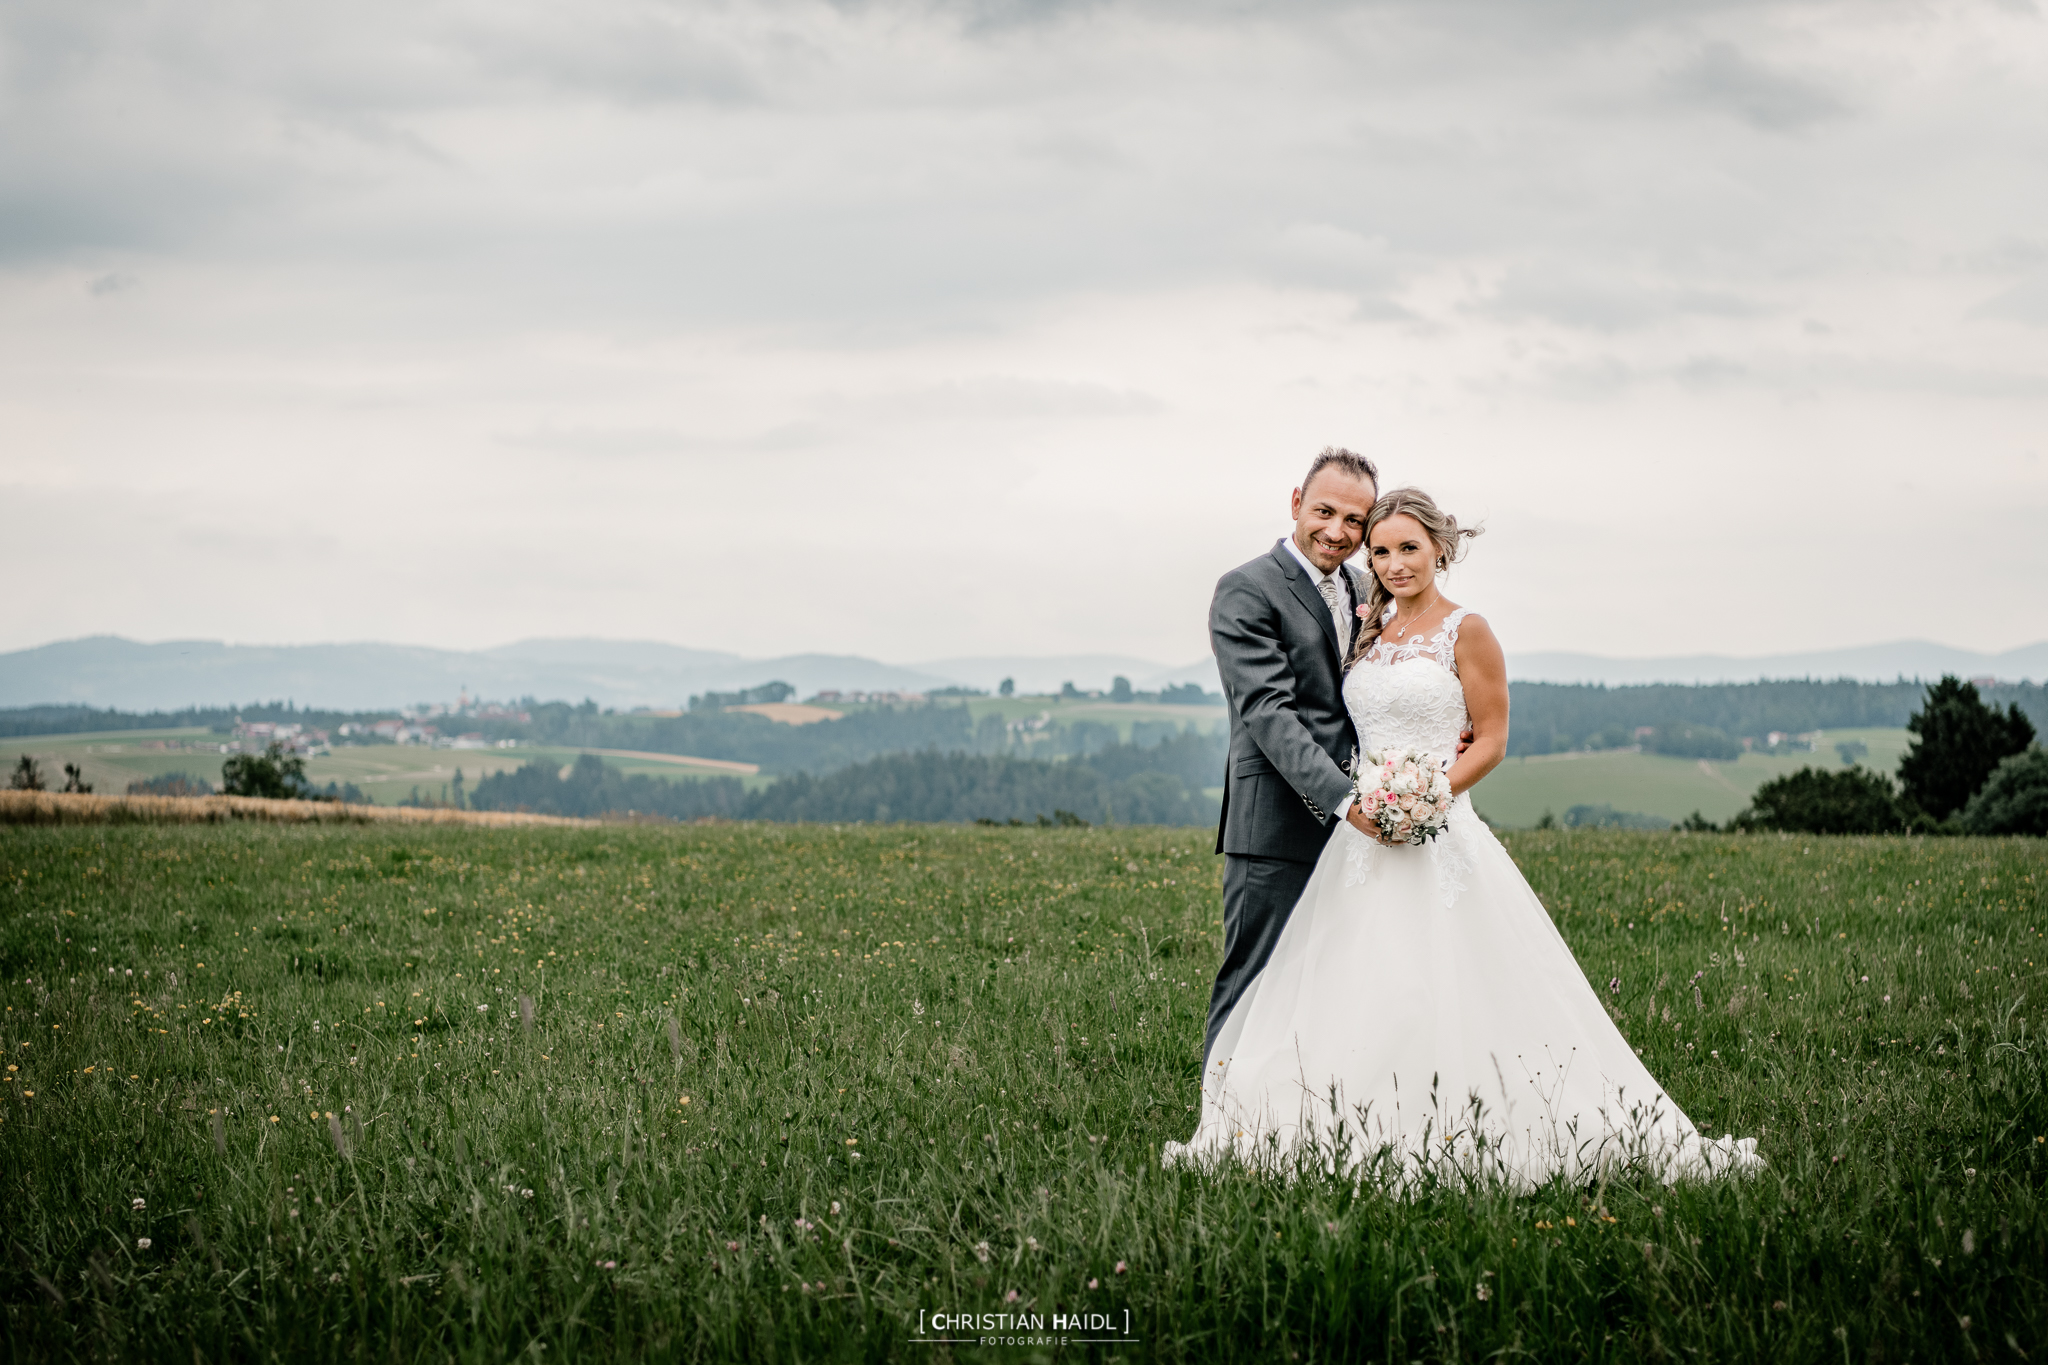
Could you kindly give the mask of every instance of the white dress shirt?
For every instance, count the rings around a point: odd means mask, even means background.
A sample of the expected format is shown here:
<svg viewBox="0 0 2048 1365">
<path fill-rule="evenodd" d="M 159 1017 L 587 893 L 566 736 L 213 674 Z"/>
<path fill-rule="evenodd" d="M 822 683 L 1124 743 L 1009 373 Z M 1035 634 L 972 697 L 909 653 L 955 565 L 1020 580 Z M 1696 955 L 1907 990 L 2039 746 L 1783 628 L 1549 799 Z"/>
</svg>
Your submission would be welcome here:
<svg viewBox="0 0 2048 1365">
<path fill-rule="evenodd" d="M 1284 540 L 1287 548 L 1300 565 L 1308 572 L 1312 584 L 1320 595 L 1322 582 L 1335 583 L 1339 603 L 1349 602 L 1350 598 L 1349 584 L 1342 573 L 1342 566 L 1329 573 L 1324 573 L 1309 560 L 1291 535 Z M 1345 607 L 1339 606 L 1332 609 L 1332 619 L 1338 638 L 1338 652 L 1341 660 L 1348 651 L 1352 636 L 1352 621 L 1348 618 Z"/>
<path fill-rule="evenodd" d="M 1349 586 L 1342 572 L 1342 566 L 1330 573 L 1325 573 L 1314 565 L 1300 548 L 1293 536 L 1289 535 L 1284 540 L 1287 549 L 1308 574 L 1319 595 L 1321 591 L 1320 584 L 1326 581 L 1335 581 L 1339 603 L 1350 601 Z M 1352 635 L 1352 621 L 1346 618 L 1342 607 L 1333 609 L 1333 620 L 1339 642 L 1340 661 L 1348 652 Z M 1340 822 L 1345 820 L 1354 798 L 1347 795 L 1334 813 L 1335 819 Z"/>
</svg>

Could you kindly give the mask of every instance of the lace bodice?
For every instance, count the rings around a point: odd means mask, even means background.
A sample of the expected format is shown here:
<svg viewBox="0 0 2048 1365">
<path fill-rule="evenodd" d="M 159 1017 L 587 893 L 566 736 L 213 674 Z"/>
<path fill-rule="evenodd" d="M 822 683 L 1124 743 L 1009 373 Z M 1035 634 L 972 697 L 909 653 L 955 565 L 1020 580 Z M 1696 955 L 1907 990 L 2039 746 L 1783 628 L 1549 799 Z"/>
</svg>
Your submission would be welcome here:
<svg viewBox="0 0 2048 1365">
<path fill-rule="evenodd" d="M 1345 677 L 1342 694 L 1364 750 L 1415 749 L 1449 763 L 1455 759 L 1460 734 L 1470 723 L 1464 692 L 1456 673 L 1455 649 L 1459 627 L 1468 612 L 1461 608 L 1449 614 L 1435 634 L 1402 642 L 1377 641 Z M 1346 885 L 1361 882 L 1382 853 L 1423 855 L 1434 860 L 1445 907 L 1455 902 L 1473 865 L 1476 845 L 1493 837 L 1472 808 L 1468 793 L 1455 801 L 1445 833 L 1423 849 L 1387 850 L 1346 824 L 1338 836 L 1346 839 Z"/>
<path fill-rule="evenodd" d="M 1456 672 L 1455 647 L 1459 627 L 1468 612 L 1462 608 L 1449 614 L 1435 633 L 1427 638 L 1417 635 L 1402 643 L 1378 639 L 1345 679 L 1342 693 L 1364 749 L 1417 749 L 1447 760 L 1455 756 L 1459 734 L 1469 725 L 1464 693 Z"/>
</svg>

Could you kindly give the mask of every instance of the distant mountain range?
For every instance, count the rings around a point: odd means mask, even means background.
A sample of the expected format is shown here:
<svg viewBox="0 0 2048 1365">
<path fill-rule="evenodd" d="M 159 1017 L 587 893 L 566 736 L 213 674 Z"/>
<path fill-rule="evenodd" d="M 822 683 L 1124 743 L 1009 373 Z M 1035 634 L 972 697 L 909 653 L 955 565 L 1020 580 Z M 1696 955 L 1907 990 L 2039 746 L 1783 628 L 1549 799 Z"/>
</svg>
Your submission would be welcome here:
<svg viewBox="0 0 2048 1365">
<path fill-rule="evenodd" d="M 1024 692 L 1056 691 L 1068 680 L 1085 690 L 1106 689 L 1119 673 L 1142 691 L 1185 680 L 1218 689 L 1213 660 L 1171 670 L 1151 661 L 1109 655 L 954 659 L 903 667 L 856 656 L 808 654 L 753 660 L 734 654 L 651 642 L 557 639 L 529 640 L 481 651 L 455 651 L 376 643 L 279 646 L 230 645 L 215 641 L 138 642 L 114 636 L 95 636 L 0 654 L 0 707 L 65 704 L 143 711 L 291 699 L 302 706 L 344 710 L 369 710 L 454 700 L 464 688 L 472 698 L 595 701 L 607 707 L 680 706 L 693 694 L 784 680 L 806 697 L 824 689 L 921 692 L 949 685 L 993 689 L 1007 676 Z"/>
<path fill-rule="evenodd" d="M 371 643 L 282 646 L 230 645 L 214 641 L 140 642 L 100 635 L 0 655 L 0 707 L 65 704 L 148 711 L 288 699 L 321 709 L 368 710 L 454 700 L 460 691 L 488 699 L 594 700 L 605 707 L 679 706 L 692 694 L 782 680 L 806 697 L 824 689 L 922 691 L 952 685 L 992 689 L 1006 676 L 1026 693 L 1052 692 L 1069 680 L 1084 690 L 1106 689 L 1115 675 L 1127 676 L 1140 691 L 1188 681 L 1219 691 L 1214 661 L 1207 657 L 1177 668 L 1118 655 L 955 657 L 899 666 L 857 656 L 806 654 L 764 660 L 652 642 L 557 639 L 529 640 L 476 652 Z M 1620 684 L 1651 682 L 1734 682 L 1768 678 L 1931 679 L 1945 673 L 2015 680 L 2048 680 L 2048 641 L 1999 655 L 1976 654 L 1921 641 L 1746 659 L 1719 655 L 1633 660 L 1563 652 L 1511 655 L 1510 674 L 1515 680 Z"/>
<path fill-rule="evenodd" d="M 1760 679 L 1855 679 L 1863 681 L 1933 680 L 1950 673 L 1964 678 L 1991 677 L 2003 681 L 2041 681 L 2048 678 L 2048 640 L 1999 654 L 1974 653 L 1924 641 L 1901 642 L 1816 652 L 1750 657 L 1707 655 L 1641 659 L 1620 659 L 1577 653 L 1511 653 L 1508 672 L 1513 680 L 1618 685 L 1658 682 L 1687 683 L 1751 682 Z"/>
</svg>

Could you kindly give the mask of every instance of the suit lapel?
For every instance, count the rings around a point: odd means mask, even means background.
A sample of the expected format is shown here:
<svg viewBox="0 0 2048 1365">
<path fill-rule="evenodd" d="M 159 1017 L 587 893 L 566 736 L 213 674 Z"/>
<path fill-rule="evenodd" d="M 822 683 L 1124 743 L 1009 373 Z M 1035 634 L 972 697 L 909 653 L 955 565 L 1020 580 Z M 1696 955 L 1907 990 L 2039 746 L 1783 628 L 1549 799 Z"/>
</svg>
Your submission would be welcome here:
<svg viewBox="0 0 2048 1365">
<path fill-rule="evenodd" d="M 1287 576 L 1293 594 L 1309 611 L 1319 625 L 1333 655 L 1340 653 L 1340 645 L 1328 605 L 1309 579 L 1307 574 L 1283 544 L 1276 544 L 1272 554 Z"/>
</svg>

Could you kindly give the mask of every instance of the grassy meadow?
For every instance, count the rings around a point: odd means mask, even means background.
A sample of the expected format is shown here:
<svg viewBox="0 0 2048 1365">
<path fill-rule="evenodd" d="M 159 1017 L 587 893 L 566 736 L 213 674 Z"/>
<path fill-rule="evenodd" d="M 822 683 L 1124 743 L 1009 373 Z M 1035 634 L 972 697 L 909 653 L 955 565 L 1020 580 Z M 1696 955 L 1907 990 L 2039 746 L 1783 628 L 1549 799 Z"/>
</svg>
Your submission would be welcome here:
<svg viewBox="0 0 2048 1365">
<path fill-rule="evenodd" d="M 1402 1200 L 1340 1178 L 1162 1172 L 1159 1145 L 1191 1130 L 1207 982 L 1219 954 L 1219 864 L 1203 831 L 730 826 L 499 830 L 240 826 L 0 828 L 0 1001 L 7 1069 L 0 1102 L 5 1334 L 9 1359 L 576 1360 L 2022 1360 L 2048 1350 L 2048 1104 L 2042 1038 L 2043 843 L 1547 832 L 1510 835 L 1509 846 L 1649 1064 L 1703 1128 L 1757 1136 L 1771 1169 L 1751 1180 L 1671 1187 L 1629 1179 L 1520 1194 L 1444 1184 Z"/>
<path fill-rule="evenodd" d="M 99 794 L 122 794 L 131 781 L 179 771 L 219 785 L 226 756 L 218 750 L 222 738 L 199 726 L 179 729 L 22 737 L 5 741 L 0 753 L 10 768 L 19 753 L 36 756 L 52 789 L 62 784 L 64 763 L 76 763 Z M 422 798 L 443 799 L 459 768 L 470 791 L 480 778 L 539 760 L 566 767 L 586 750 L 563 746 L 522 745 L 511 749 L 457 750 L 408 745 L 379 744 L 342 747 L 307 760 L 306 775 L 313 784 L 355 783 L 373 803 L 389 805 L 407 799 L 417 787 Z M 681 780 L 706 776 L 738 776 L 751 787 L 772 779 L 733 773 L 731 769 L 595 749 L 623 773 Z"/>
<path fill-rule="evenodd" d="M 1715 823 L 1724 822 L 1748 804 L 1751 795 L 1762 782 L 1811 766 L 1834 771 L 1842 765 L 1834 745 L 1854 739 L 1869 749 L 1863 765 L 1887 773 L 1894 772 L 1911 736 L 1903 729 L 1846 729 L 1826 732 L 1814 752 L 1781 754 L 1745 753 L 1733 761 L 1709 761 L 1622 750 L 1563 753 L 1507 759 L 1474 789 L 1474 802 L 1490 821 L 1512 828 L 1532 828 L 1547 809 L 1559 818 L 1575 804 L 1608 804 L 1618 810 L 1654 815 L 1677 822 L 1696 810 Z"/>
</svg>

